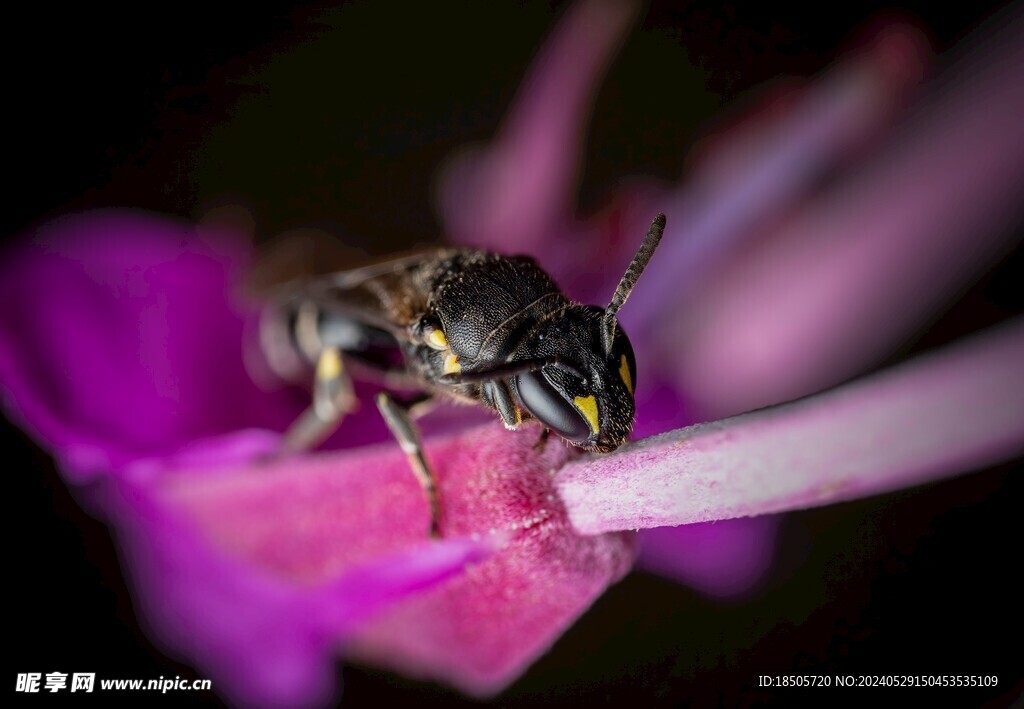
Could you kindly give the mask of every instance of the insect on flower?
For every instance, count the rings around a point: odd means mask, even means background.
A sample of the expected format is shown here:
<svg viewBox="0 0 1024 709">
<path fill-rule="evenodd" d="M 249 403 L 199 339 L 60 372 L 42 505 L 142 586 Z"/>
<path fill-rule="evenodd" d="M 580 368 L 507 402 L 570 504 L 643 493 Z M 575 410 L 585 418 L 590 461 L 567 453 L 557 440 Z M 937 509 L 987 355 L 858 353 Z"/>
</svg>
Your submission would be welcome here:
<svg viewBox="0 0 1024 709">
<path fill-rule="evenodd" d="M 316 445 L 334 430 L 356 405 L 349 372 L 375 377 L 386 387 L 418 392 L 404 399 L 384 390 L 376 396 L 378 408 L 407 456 L 431 506 L 431 536 L 440 536 L 440 506 L 435 476 L 428 463 L 413 421 L 439 396 L 484 405 L 496 411 L 507 429 L 516 429 L 525 421 L 536 420 L 543 427 L 538 446 L 543 446 L 551 430 L 573 445 L 590 451 L 610 452 L 629 437 L 634 421 L 636 369 L 633 349 L 615 317 L 655 251 L 665 229 L 665 216 L 658 214 L 606 308 L 571 303 L 533 259 L 464 249 L 440 249 L 286 286 L 266 310 L 260 328 L 260 342 L 271 368 L 285 379 L 312 375 L 312 403 L 285 434 L 286 447 L 299 451 Z"/>
</svg>

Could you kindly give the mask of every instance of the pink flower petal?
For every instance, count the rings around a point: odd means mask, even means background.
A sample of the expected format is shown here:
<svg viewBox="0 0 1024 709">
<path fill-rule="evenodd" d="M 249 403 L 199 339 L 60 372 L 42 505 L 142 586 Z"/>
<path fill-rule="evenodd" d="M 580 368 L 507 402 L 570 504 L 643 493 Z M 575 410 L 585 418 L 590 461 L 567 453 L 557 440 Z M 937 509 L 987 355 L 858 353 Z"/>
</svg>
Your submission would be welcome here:
<svg viewBox="0 0 1024 709">
<path fill-rule="evenodd" d="M 716 599 L 737 601 L 752 596 L 767 577 L 775 561 L 776 545 L 780 516 L 768 515 L 759 517 L 727 520 L 718 522 L 646 529 L 641 531 L 637 564 L 640 568 L 672 579 Z"/>
<path fill-rule="evenodd" d="M 574 525 L 584 534 L 742 517 L 823 505 L 920 484 L 1007 459 L 1024 449 L 1024 319 L 828 393 L 771 409 L 679 430 L 632 444 L 609 456 L 569 463 L 558 476 L 558 488 Z"/>
<path fill-rule="evenodd" d="M 269 396 L 255 387 L 243 367 L 241 342 L 245 310 L 229 297 L 249 254 L 248 246 L 234 239 L 200 232 L 194 227 L 140 214 L 108 212 L 67 217 L 43 227 L 6 252 L 0 267 L 0 298 L 6 303 L 29 303 L 30 307 L 5 307 L 0 314 L 0 382 L 8 411 L 65 464 L 65 474 L 81 477 L 112 470 L 139 458 L 164 455 L 200 438 L 248 427 L 282 428 L 298 414 L 300 403 L 286 393 Z"/>
<path fill-rule="evenodd" d="M 135 589 L 136 606 L 151 635 L 170 652 L 195 664 L 200 673 L 211 678 L 217 691 L 241 706 L 300 706 L 325 704 L 336 691 L 334 649 L 373 614 L 405 596 L 430 587 L 464 571 L 466 565 L 482 560 L 492 551 L 486 543 L 455 539 L 441 543 L 416 545 L 398 554 L 382 557 L 315 584 L 304 584 L 278 577 L 212 547 L 174 507 L 154 497 L 149 488 L 113 478 L 106 483 L 103 506 L 112 517 Z"/>
<path fill-rule="evenodd" d="M 509 684 L 611 584 L 627 572 L 633 559 L 631 535 L 577 536 L 554 489 L 552 474 L 573 452 L 552 440 L 541 455 L 534 451 L 535 428 L 513 435 L 492 424 L 454 438 L 427 441 L 427 454 L 439 475 L 443 509 L 442 531 L 446 536 L 510 534 L 511 543 L 494 557 L 448 583 L 405 600 L 356 635 L 349 651 L 355 656 L 409 674 L 448 682 L 472 694 L 490 694 Z M 428 528 L 428 507 L 403 454 L 394 444 L 338 454 L 321 454 L 268 463 L 263 470 L 250 468 L 175 475 L 166 480 L 168 502 L 184 509 L 219 547 L 276 576 L 316 584 L 355 565 L 422 544 Z"/>
</svg>

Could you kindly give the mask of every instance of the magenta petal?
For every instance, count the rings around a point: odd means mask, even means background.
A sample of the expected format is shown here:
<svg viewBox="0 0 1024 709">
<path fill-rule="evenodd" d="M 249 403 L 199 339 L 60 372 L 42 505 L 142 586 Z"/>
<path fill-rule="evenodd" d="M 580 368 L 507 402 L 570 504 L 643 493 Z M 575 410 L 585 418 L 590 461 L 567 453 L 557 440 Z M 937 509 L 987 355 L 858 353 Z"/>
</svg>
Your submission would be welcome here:
<svg viewBox="0 0 1024 709">
<path fill-rule="evenodd" d="M 558 487 L 574 525 L 584 534 L 743 517 L 828 504 L 924 483 L 1010 458 L 1024 450 L 1024 320 L 1020 319 L 963 342 L 821 395 L 721 421 L 686 428 L 631 444 L 608 456 L 569 463 L 558 477 Z"/>
<path fill-rule="evenodd" d="M 572 214 L 571 199 L 578 177 L 582 142 L 592 103 L 608 65 L 639 12 L 639 3 L 630 1 L 584 0 L 569 7 L 536 59 L 497 140 L 486 148 L 456 156 L 443 175 L 439 201 L 448 237 L 460 243 L 501 251 L 513 242 L 523 252 L 538 253 L 550 248 L 552 235 L 565 236 L 559 230 Z"/>
<path fill-rule="evenodd" d="M 775 560 L 775 552 L 780 516 L 762 516 L 757 517 L 643 530 L 640 535 L 640 553 L 637 564 L 645 570 L 654 572 L 688 586 L 706 595 L 719 599 L 738 600 L 754 593 L 766 578 Z"/>
<path fill-rule="evenodd" d="M 629 569 L 632 559 L 631 535 L 579 536 L 571 526 L 553 485 L 552 474 L 573 453 L 554 441 L 540 455 L 534 451 L 535 429 L 513 435 L 492 424 L 453 438 L 427 441 L 427 453 L 439 476 L 443 507 L 442 530 L 445 536 L 507 534 L 510 543 L 490 559 L 439 586 L 404 600 L 354 636 L 350 650 L 353 655 L 412 675 L 449 682 L 472 694 L 489 694 L 509 684 L 542 652 L 611 584 Z M 428 526 L 427 505 L 403 454 L 396 446 L 388 445 L 342 453 L 300 457 L 267 465 L 264 469 L 245 468 L 179 476 L 169 483 L 168 495 L 191 513 L 206 536 L 231 553 L 281 577 L 312 584 L 380 556 L 422 545 Z"/>
<path fill-rule="evenodd" d="M 5 253 L 0 271 L 0 299 L 24 306 L 5 308 L 0 316 L 0 379 L 9 411 L 65 464 L 66 473 L 85 476 L 121 467 L 134 459 L 164 455 L 200 438 L 248 427 L 280 429 L 297 414 L 297 404 L 284 395 L 267 395 L 252 384 L 242 363 L 243 310 L 230 298 L 249 254 L 248 245 L 222 235 L 204 234 L 193 226 L 139 214 L 106 212 L 64 218 L 41 228 Z"/>
<path fill-rule="evenodd" d="M 136 459 L 124 468 L 135 482 L 158 476 L 167 471 L 177 471 L 196 468 L 207 469 L 216 466 L 240 465 L 279 453 L 282 445 L 283 433 L 261 429 L 243 429 L 212 438 L 206 438 L 191 442 L 172 454 L 156 458 Z"/>
<path fill-rule="evenodd" d="M 107 482 L 103 503 L 114 524 L 136 589 L 135 600 L 143 622 L 150 626 L 150 634 L 171 652 L 196 665 L 201 675 L 210 677 L 217 692 L 241 706 L 299 706 L 324 704 L 335 691 L 334 647 L 373 613 L 410 593 L 417 592 L 462 571 L 465 565 L 482 559 L 490 552 L 487 545 L 463 539 L 419 547 L 352 569 L 340 577 L 317 584 L 302 584 L 278 577 L 212 547 L 173 506 L 154 497 L 152 489 L 120 479 Z"/>
</svg>

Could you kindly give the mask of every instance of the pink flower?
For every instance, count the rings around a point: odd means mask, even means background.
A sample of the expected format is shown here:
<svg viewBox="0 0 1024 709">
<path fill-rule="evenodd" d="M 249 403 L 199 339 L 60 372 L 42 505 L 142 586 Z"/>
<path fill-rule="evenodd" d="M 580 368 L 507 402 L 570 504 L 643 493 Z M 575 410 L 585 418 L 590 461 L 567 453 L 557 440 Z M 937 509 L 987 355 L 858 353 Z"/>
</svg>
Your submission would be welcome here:
<svg viewBox="0 0 1024 709">
<path fill-rule="evenodd" d="M 1017 322 L 832 391 L 765 411 L 687 429 L 696 417 L 727 415 L 813 393 L 874 365 L 912 327 L 1004 249 L 1021 190 L 1021 99 L 1013 72 L 1024 46 L 993 43 L 983 58 L 951 65 L 894 136 L 891 151 L 858 152 L 890 126 L 901 89 L 918 74 L 921 60 L 914 33 L 898 26 L 810 86 L 788 111 L 719 149 L 683 186 L 637 185 L 620 193 L 613 207 L 586 223 L 573 219 L 571 202 L 580 138 L 600 78 L 635 15 L 632 6 L 584 2 L 572 7 L 539 57 L 499 137 L 488 148 L 456 157 L 444 175 L 440 207 L 450 236 L 465 243 L 500 248 L 513 235 L 557 275 L 600 274 L 565 286 L 594 302 L 607 297 L 618 276 L 606 263 L 624 263 L 654 211 L 669 213 L 667 242 L 622 315 L 640 357 L 638 441 L 607 457 L 578 456 L 555 444 L 536 454 L 531 436 L 506 434 L 496 423 L 428 440 L 428 453 L 441 478 L 446 542 L 426 542 L 427 508 L 403 457 L 372 412 L 346 422 L 331 446 L 351 448 L 268 462 L 261 459 L 305 402 L 298 391 L 263 392 L 245 375 L 243 340 L 252 312 L 233 295 L 250 253 L 232 237 L 142 215 L 111 213 L 70 217 L 35 230 L 5 253 L 0 278 L 4 303 L 28 302 L 0 316 L 0 381 L 8 414 L 59 460 L 64 476 L 116 530 L 143 619 L 168 651 L 198 666 L 230 700 L 245 704 L 322 703 L 332 694 L 334 652 L 485 696 L 518 678 L 634 561 L 634 529 L 660 528 L 644 539 L 643 562 L 722 598 L 742 597 L 768 572 L 777 519 L 758 515 L 838 502 L 938 479 L 1010 458 L 1024 450 L 1024 325 Z M 833 187 L 811 190 L 822 171 L 841 169 Z M 956 81 L 966 65 L 972 82 Z"/>
</svg>

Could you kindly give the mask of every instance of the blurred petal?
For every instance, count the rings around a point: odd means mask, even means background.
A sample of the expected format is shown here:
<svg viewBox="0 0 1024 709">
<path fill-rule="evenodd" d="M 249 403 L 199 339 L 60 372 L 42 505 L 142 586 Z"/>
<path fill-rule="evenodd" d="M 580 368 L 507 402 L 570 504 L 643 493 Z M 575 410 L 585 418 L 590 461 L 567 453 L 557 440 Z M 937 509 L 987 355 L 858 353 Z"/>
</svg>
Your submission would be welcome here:
<svg viewBox="0 0 1024 709">
<path fill-rule="evenodd" d="M 749 596 L 766 578 L 775 560 L 776 538 L 781 517 L 772 515 L 758 517 L 642 530 L 640 538 L 638 565 L 642 568 L 672 579 L 714 598 L 736 600 Z"/>
<path fill-rule="evenodd" d="M 138 214 L 108 212 L 69 217 L 48 224 L 6 252 L 0 267 L 0 297 L 6 303 L 23 303 L 22 307 L 6 307 L 0 314 L 0 378 L 6 410 L 64 463 L 67 475 L 86 477 L 123 466 L 134 459 L 164 455 L 200 438 L 248 427 L 283 428 L 297 413 L 296 402 L 288 396 L 266 394 L 255 387 L 243 368 L 241 342 L 245 312 L 230 300 L 230 291 L 248 257 L 248 245 L 227 237 L 200 232 L 192 226 Z"/>
<path fill-rule="evenodd" d="M 427 453 L 439 477 L 442 503 L 442 532 L 447 536 L 508 534 L 511 542 L 492 558 L 441 586 L 406 599 L 358 633 L 349 650 L 357 657 L 415 676 L 445 681 L 473 694 L 490 694 L 507 685 L 547 648 L 608 586 L 627 572 L 633 559 L 631 535 L 577 536 L 555 491 L 551 473 L 574 453 L 552 441 L 541 455 L 533 450 L 535 430 L 512 434 L 491 425 L 454 438 L 427 441 Z M 280 577 L 315 584 L 369 560 L 421 545 L 428 526 L 428 507 L 402 452 L 389 444 L 342 453 L 299 457 L 267 464 L 263 469 L 244 468 L 168 477 L 167 496 L 194 519 L 205 536 L 236 557 Z"/>
<path fill-rule="evenodd" d="M 498 250 L 511 243 L 524 252 L 538 252 L 572 215 L 571 199 L 578 179 L 581 151 L 592 105 L 606 69 L 638 14 L 639 3 L 631 1 L 585 0 L 573 4 L 545 43 L 522 86 L 497 140 L 486 148 L 456 156 L 446 168 L 439 194 L 440 210 L 448 238 L 467 245 Z"/>
<path fill-rule="evenodd" d="M 712 265 L 763 233 L 764 224 L 770 224 L 812 191 L 825 173 L 838 169 L 886 129 L 923 72 L 927 55 L 919 32 L 906 25 L 888 25 L 863 50 L 850 54 L 803 89 L 778 116 L 747 115 L 742 126 L 728 129 L 686 182 L 656 206 L 668 216 L 666 236 L 652 265 L 630 303 L 632 319 L 645 334 L 654 336 L 666 326 L 658 305 L 684 302 L 701 289 Z"/>
<path fill-rule="evenodd" d="M 298 411 L 294 399 L 257 390 L 241 365 L 245 311 L 230 298 L 247 247 L 175 223 L 137 215 L 108 213 L 69 218 L 50 225 L 13 249 L 4 264 L 3 294 L 37 304 L 29 310 L 7 309 L 0 324 L 0 368 L 11 407 L 79 479 L 113 471 L 90 488 L 97 510 L 117 527 L 143 616 L 171 651 L 199 664 L 229 696 L 243 704 L 321 702 L 333 689 L 332 646 L 382 605 L 443 580 L 481 553 L 478 543 L 445 542 L 424 551 L 428 507 L 402 453 L 392 444 L 345 459 L 301 455 L 261 465 L 261 457 L 277 449 L 281 430 Z M 498 538 L 513 530 L 516 543 L 468 581 L 445 584 L 445 594 L 422 593 L 414 611 L 410 604 L 360 635 L 359 651 L 392 666 L 437 677 L 475 692 L 488 693 L 510 682 L 613 582 L 628 571 L 633 557 L 630 534 L 580 539 L 569 526 L 549 476 L 572 452 L 552 443 L 544 457 L 534 453 L 532 436 L 511 440 L 490 428 L 429 448 L 441 459 L 446 534 Z M 399 619 L 410 611 L 419 623 Z"/>
<path fill-rule="evenodd" d="M 216 549 L 171 505 L 153 495 L 152 489 L 123 480 L 108 480 L 102 504 L 113 520 L 136 592 L 134 599 L 143 622 L 150 626 L 150 634 L 172 653 L 195 664 L 200 674 L 211 678 L 217 691 L 240 706 L 301 706 L 326 704 L 336 690 L 335 647 L 374 613 L 405 596 L 430 587 L 462 572 L 467 565 L 484 559 L 492 551 L 486 543 L 455 539 L 433 544 L 423 543 L 310 585 L 279 577 Z"/>
<path fill-rule="evenodd" d="M 613 455 L 569 463 L 558 476 L 558 488 L 575 527 L 583 533 L 672 525 L 756 515 L 829 504 L 933 481 L 1010 458 L 1024 449 L 1024 319 L 841 388 L 793 403 L 709 424 L 698 425 L 628 445 Z"/>
<path fill-rule="evenodd" d="M 662 341 L 663 356 L 676 364 L 677 384 L 717 414 L 729 414 L 804 395 L 841 381 L 886 355 L 920 328 L 1019 238 L 1024 189 L 1024 105 L 1020 76 L 1024 53 L 1021 30 L 1024 19 L 1001 16 L 1005 26 L 974 36 L 971 49 L 963 50 L 933 85 L 929 99 L 920 103 L 888 145 L 790 221 L 771 240 L 748 249 L 702 291 L 699 302 L 683 308 Z"/>
</svg>

